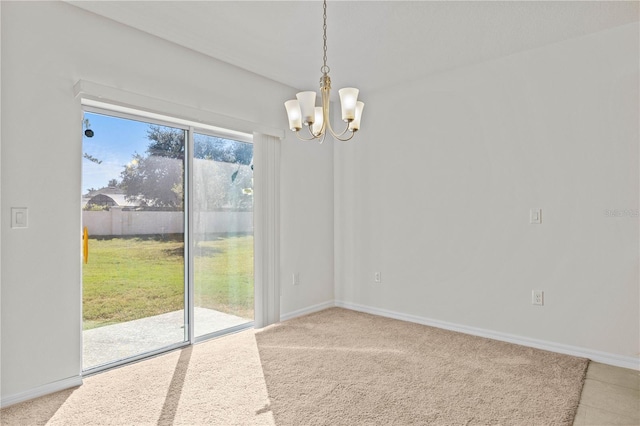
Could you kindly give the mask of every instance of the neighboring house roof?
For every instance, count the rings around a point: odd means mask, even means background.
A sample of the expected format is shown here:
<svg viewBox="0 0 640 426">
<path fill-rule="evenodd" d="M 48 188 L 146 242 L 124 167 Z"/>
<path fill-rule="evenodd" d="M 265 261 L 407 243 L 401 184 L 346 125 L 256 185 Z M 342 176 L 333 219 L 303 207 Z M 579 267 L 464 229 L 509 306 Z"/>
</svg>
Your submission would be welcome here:
<svg viewBox="0 0 640 426">
<path fill-rule="evenodd" d="M 139 206 L 139 202 L 136 201 L 132 202 L 126 200 L 124 191 L 118 188 L 107 187 L 95 191 L 91 191 L 82 198 L 82 207 L 84 208 L 87 204 L 106 205 L 112 205 L 125 207 L 126 206 Z"/>
</svg>

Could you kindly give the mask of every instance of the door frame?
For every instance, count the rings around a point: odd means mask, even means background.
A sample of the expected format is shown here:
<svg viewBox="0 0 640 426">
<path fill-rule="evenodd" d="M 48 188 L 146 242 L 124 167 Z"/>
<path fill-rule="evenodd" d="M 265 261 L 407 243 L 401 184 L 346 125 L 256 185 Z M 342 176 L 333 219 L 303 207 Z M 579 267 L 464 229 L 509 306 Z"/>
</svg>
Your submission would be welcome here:
<svg viewBox="0 0 640 426">
<path fill-rule="evenodd" d="M 179 118 L 190 117 L 192 121 L 180 120 L 188 125 L 213 130 L 226 129 L 235 129 L 234 133 L 240 132 L 253 135 L 254 149 L 254 165 L 264 163 L 263 167 L 257 166 L 254 170 L 254 278 L 255 304 L 254 308 L 255 326 L 259 328 L 280 321 L 280 293 L 281 289 L 280 276 L 280 149 L 286 133 L 284 127 L 277 127 L 178 103 L 165 99 L 153 97 L 90 81 L 80 79 L 73 85 L 73 92 L 76 102 L 79 119 L 83 117 L 83 106 L 91 105 L 105 108 L 111 111 L 122 111 L 133 110 L 154 116 Z M 79 371 L 82 372 L 82 311 L 79 320 Z M 259 188 L 264 182 L 267 187 L 264 192 Z M 272 255 L 263 260 L 269 251 Z M 77 158 L 82 158 L 80 151 Z"/>
</svg>

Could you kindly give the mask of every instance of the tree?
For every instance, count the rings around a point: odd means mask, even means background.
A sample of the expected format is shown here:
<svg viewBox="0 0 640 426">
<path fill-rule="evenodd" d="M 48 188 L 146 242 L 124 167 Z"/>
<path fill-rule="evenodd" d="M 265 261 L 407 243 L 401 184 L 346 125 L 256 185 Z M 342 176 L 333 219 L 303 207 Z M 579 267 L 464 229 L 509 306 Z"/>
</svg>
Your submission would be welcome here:
<svg viewBox="0 0 640 426">
<path fill-rule="evenodd" d="M 195 134 L 194 139 L 194 158 L 212 160 L 221 162 L 247 165 L 251 164 L 253 157 L 253 148 L 252 144 L 235 141 L 201 134 Z"/>
<path fill-rule="evenodd" d="M 130 163 L 126 165 L 121 175 L 122 179 L 121 186 L 125 192 L 125 198 L 130 202 L 139 202 L 143 205 L 158 207 L 183 208 L 183 180 L 184 170 L 183 166 L 184 154 L 184 130 L 153 125 L 150 126 L 146 134 L 150 142 L 145 156 L 135 153 Z"/>
<path fill-rule="evenodd" d="M 194 185 L 197 196 L 194 201 L 196 211 L 208 211 L 222 208 L 243 209 L 249 209 L 253 206 L 252 191 L 252 174 L 253 144 L 200 134 L 194 134 Z"/>
<path fill-rule="evenodd" d="M 158 207 L 182 208 L 184 202 L 183 189 L 185 149 L 185 131 L 174 128 L 150 125 L 147 134 L 150 143 L 144 155 L 136 153 L 121 174 L 122 179 L 120 186 L 125 192 L 126 199 L 131 202 L 138 202 L 143 205 Z M 253 149 L 252 144 L 199 134 L 194 134 L 194 157 L 197 161 L 194 172 L 197 176 L 195 186 L 197 193 L 197 208 L 250 208 L 252 204 L 250 192 L 246 189 L 251 188 Z"/>
<path fill-rule="evenodd" d="M 97 158 L 85 152 L 83 156 L 86 159 L 97 164 L 101 164 L 102 162 L 102 160 L 100 160 Z"/>
<path fill-rule="evenodd" d="M 185 131 L 180 129 L 154 125 L 150 125 L 147 133 L 147 137 L 151 142 L 147 149 L 147 153 L 150 155 L 172 158 L 183 160 L 185 151 Z"/>
</svg>

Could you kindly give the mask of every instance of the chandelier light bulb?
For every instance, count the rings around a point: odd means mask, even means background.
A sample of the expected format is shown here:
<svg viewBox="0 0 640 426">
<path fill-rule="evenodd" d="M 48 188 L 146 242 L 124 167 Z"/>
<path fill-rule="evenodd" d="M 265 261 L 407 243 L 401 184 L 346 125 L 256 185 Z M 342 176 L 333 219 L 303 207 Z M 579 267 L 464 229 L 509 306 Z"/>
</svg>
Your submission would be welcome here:
<svg viewBox="0 0 640 426">
<path fill-rule="evenodd" d="M 315 108 L 316 92 L 312 91 L 306 91 L 304 92 L 299 92 L 296 96 L 300 106 L 302 116 L 302 120 L 305 125 L 309 125 L 313 124 L 315 117 Z"/>
<path fill-rule="evenodd" d="M 357 101 L 356 105 L 355 116 L 354 120 L 349 123 L 349 130 L 354 132 L 358 130 L 359 130 L 362 113 L 364 107 L 364 103 L 360 101 Z"/>
<path fill-rule="evenodd" d="M 342 121 L 349 122 L 354 120 L 356 111 L 356 104 L 359 91 L 357 88 L 343 88 L 338 91 L 340 97 L 342 117 Z"/>
<path fill-rule="evenodd" d="M 290 100 L 284 103 L 286 108 L 289 121 L 289 128 L 293 131 L 298 131 L 302 128 L 300 104 L 297 100 Z"/>
</svg>

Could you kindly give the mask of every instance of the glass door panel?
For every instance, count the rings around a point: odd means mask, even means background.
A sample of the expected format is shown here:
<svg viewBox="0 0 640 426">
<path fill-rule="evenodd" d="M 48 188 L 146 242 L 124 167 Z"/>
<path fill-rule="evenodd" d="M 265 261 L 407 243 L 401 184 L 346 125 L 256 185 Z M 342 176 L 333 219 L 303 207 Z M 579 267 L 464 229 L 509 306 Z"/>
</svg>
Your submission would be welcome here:
<svg viewBox="0 0 640 426">
<path fill-rule="evenodd" d="M 83 146 L 82 219 L 86 235 L 83 239 L 84 261 L 82 270 L 83 292 L 83 370 L 91 369 L 185 342 L 187 338 L 185 323 L 184 189 L 185 130 L 126 118 L 85 111 Z"/>
<path fill-rule="evenodd" d="M 195 338 L 251 322 L 254 318 L 253 230 L 253 172 L 252 168 L 253 144 L 198 133 L 194 133 L 193 186 L 193 261 Z"/>
</svg>

